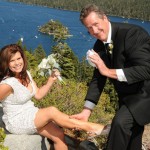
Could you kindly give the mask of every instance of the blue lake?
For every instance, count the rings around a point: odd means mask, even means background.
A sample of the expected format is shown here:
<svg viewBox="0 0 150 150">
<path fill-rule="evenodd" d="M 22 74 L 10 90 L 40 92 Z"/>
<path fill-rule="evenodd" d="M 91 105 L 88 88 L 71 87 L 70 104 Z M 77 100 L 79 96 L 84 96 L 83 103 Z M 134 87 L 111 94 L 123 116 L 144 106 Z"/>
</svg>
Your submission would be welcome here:
<svg viewBox="0 0 150 150">
<path fill-rule="evenodd" d="M 46 52 L 48 54 L 49 54 L 51 50 L 51 46 L 53 45 L 52 40 L 49 36 L 42 34 L 38 31 L 39 26 L 41 26 L 46 23 L 51 19 L 55 20 L 59 20 L 64 26 L 68 27 L 69 31 L 72 36 L 67 41 L 68 44 L 74 52 L 79 58 L 81 58 L 86 55 L 85 54 L 88 49 L 91 49 L 96 39 L 95 39 L 88 34 L 87 31 L 84 26 L 80 23 L 79 18 L 79 12 L 73 11 L 69 11 L 57 9 L 54 9 L 46 7 L 29 5 L 13 2 L 9 2 L 2 0 L 0 0 L 0 48 L 7 44 L 14 43 L 15 43 L 21 38 L 23 38 L 23 45 L 27 45 L 26 46 L 30 51 L 30 49 L 34 50 L 37 46 L 41 44 Z M 146 29 L 149 33 L 150 35 L 150 22 L 136 19 L 130 19 L 119 17 L 109 16 L 109 20 L 116 22 L 126 22 L 139 25 Z"/>
</svg>

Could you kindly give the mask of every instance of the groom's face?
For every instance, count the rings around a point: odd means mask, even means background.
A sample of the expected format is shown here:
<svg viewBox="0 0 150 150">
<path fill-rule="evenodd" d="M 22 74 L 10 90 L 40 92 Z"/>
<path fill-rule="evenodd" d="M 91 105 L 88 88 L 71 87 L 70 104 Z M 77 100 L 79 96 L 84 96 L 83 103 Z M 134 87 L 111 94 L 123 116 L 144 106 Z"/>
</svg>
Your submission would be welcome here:
<svg viewBox="0 0 150 150">
<path fill-rule="evenodd" d="M 91 35 L 98 39 L 102 41 L 107 41 L 107 39 L 109 31 L 109 22 L 106 16 L 105 15 L 101 18 L 99 15 L 94 12 L 92 12 L 85 18 L 84 18 L 83 22 L 85 26 L 88 30 Z"/>
</svg>

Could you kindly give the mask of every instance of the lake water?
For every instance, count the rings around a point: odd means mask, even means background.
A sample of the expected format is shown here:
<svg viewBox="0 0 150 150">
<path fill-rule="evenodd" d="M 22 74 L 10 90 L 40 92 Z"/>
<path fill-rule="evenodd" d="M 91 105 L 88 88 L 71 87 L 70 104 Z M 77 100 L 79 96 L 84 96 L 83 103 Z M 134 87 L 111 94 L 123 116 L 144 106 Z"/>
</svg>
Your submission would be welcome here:
<svg viewBox="0 0 150 150">
<path fill-rule="evenodd" d="M 2 47 L 7 44 L 14 43 L 15 43 L 21 38 L 23 38 L 23 45 L 26 45 L 27 48 L 33 50 L 38 47 L 37 46 L 41 44 L 46 52 L 47 56 L 49 54 L 51 50 L 51 46 L 53 45 L 52 40 L 49 36 L 42 34 L 38 31 L 38 27 L 41 26 L 46 23 L 51 19 L 55 20 L 59 20 L 64 26 L 68 27 L 70 32 L 73 36 L 68 39 L 67 42 L 68 44 L 74 52 L 79 58 L 81 58 L 86 55 L 85 54 L 88 49 L 91 49 L 96 39 L 92 38 L 87 32 L 87 31 L 84 26 L 80 23 L 79 18 L 79 12 L 62 10 L 39 6 L 28 5 L 20 3 L 13 2 L 9 2 L 2 0 L 0 0 L 0 47 Z M 149 33 L 150 35 L 150 22 L 136 19 L 130 19 L 119 17 L 109 16 L 110 20 L 116 22 L 123 22 L 125 21 L 129 23 L 137 24 L 145 28 Z"/>
</svg>

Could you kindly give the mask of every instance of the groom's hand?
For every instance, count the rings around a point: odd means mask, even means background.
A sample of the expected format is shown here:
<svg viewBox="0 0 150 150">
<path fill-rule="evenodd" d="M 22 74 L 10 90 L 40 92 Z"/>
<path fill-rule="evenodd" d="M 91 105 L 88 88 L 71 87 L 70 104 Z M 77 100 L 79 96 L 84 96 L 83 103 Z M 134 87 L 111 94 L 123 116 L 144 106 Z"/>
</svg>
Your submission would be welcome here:
<svg viewBox="0 0 150 150">
<path fill-rule="evenodd" d="M 91 110 L 87 108 L 84 108 L 82 112 L 74 115 L 71 115 L 70 118 L 72 118 L 84 121 L 88 121 L 89 118 L 91 113 Z"/>
</svg>

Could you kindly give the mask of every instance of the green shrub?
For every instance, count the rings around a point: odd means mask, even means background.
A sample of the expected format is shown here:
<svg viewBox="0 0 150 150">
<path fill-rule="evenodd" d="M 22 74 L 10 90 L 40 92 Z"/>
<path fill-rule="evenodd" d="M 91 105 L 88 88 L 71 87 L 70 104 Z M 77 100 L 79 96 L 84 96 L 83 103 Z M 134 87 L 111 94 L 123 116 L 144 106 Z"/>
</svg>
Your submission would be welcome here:
<svg viewBox="0 0 150 150">
<path fill-rule="evenodd" d="M 65 80 L 66 84 L 67 85 L 62 85 L 58 83 L 60 82 L 55 83 L 51 90 L 46 97 L 41 100 L 42 101 L 36 101 L 34 98 L 33 100 L 35 103 L 35 105 L 41 108 L 50 106 L 54 106 L 58 108 L 61 111 L 69 115 L 71 115 L 79 113 L 83 109 L 84 101 L 85 96 L 87 91 L 87 87 L 85 82 L 78 82 L 70 80 Z M 95 108 L 89 120 L 90 121 L 92 122 L 106 124 L 110 122 L 114 114 L 109 112 L 108 113 L 106 107 L 111 107 L 109 95 L 103 92 L 101 96 L 100 100 L 98 104 Z M 68 132 L 70 136 L 72 133 L 74 137 L 81 139 L 85 139 L 87 135 L 86 136 L 85 132 L 74 132 L 66 130 L 67 134 Z M 106 142 L 106 138 L 105 136 L 101 136 L 95 139 L 99 142 L 99 147 L 104 147 Z"/>
<path fill-rule="evenodd" d="M 9 150 L 7 146 L 6 148 L 3 144 L 4 140 L 6 136 L 5 132 L 3 128 L 0 128 L 0 150 Z"/>
</svg>

